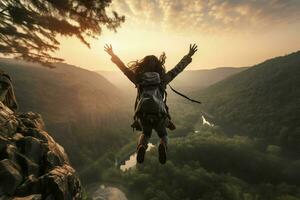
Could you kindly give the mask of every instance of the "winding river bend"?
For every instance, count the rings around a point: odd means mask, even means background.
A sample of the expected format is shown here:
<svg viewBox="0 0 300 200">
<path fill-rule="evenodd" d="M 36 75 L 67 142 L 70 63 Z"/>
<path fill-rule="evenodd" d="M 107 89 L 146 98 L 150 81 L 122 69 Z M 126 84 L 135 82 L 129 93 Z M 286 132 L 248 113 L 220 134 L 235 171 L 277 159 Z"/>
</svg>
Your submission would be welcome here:
<svg viewBox="0 0 300 200">
<path fill-rule="evenodd" d="M 106 186 L 103 184 L 99 186 L 98 186 L 92 190 L 91 195 L 92 193 L 92 199 L 95 200 L 127 200 L 127 198 L 124 192 L 119 189 L 119 188 L 111 186 Z M 120 170 L 124 172 L 127 170 L 135 168 L 136 164 L 136 158 L 137 154 L 135 153 L 134 153 L 130 155 L 129 159 L 125 161 L 124 165 L 122 165 L 120 166 Z M 156 146 L 151 143 L 149 143 L 148 146 L 147 151 L 149 151 L 154 147 Z"/>
</svg>

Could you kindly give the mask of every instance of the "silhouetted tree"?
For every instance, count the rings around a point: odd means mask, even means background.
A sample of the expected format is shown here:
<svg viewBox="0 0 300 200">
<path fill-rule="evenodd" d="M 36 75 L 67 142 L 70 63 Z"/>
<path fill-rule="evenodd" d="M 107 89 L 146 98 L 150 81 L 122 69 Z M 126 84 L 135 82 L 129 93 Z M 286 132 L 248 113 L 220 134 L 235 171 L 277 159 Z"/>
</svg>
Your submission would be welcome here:
<svg viewBox="0 0 300 200">
<path fill-rule="evenodd" d="M 108 16 L 106 9 L 111 4 L 111 0 L 0 0 L 0 53 L 7 55 L 12 55 L 17 58 L 23 59 L 27 61 L 39 62 L 49 66 L 54 62 L 63 60 L 59 58 L 51 56 L 50 53 L 58 49 L 60 43 L 56 38 L 57 34 L 69 37 L 75 36 L 88 47 L 90 46 L 84 37 L 90 37 L 94 38 L 101 33 L 102 27 L 104 26 L 111 30 L 115 31 L 126 18 L 123 16 L 119 16 L 116 12 L 112 11 L 112 16 Z"/>
</svg>

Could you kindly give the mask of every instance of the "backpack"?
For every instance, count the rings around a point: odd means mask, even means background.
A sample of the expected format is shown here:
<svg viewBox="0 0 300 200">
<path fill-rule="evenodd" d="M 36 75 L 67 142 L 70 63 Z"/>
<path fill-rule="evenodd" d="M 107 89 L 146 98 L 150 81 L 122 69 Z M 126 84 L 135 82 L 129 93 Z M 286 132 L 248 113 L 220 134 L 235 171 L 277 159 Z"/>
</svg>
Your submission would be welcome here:
<svg viewBox="0 0 300 200">
<path fill-rule="evenodd" d="M 138 95 L 136 100 L 135 109 L 135 117 L 140 117 L 153 116 L 154 118 L 167 116 L 168 114 L 166 105 L 164 99 L 164 90 L 162 86 L 160 76 L 158 73 L 154 72 L 147 72 L 142 74 L 137 85 L 138 91 Z"/>
</svg>

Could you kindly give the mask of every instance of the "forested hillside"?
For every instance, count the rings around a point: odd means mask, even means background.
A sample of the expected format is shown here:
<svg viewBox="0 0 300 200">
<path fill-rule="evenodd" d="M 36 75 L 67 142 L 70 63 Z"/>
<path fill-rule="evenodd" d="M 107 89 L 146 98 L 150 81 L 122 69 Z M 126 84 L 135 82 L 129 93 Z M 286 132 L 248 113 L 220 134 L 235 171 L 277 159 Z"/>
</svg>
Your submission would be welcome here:
<svg viewBox="0 0 300 200">
<path fill-rule="evenodd" d="M 57 64 L 55 69 L 51 69 L 31 63 L 19 62 L 9 59 L 0 59 L 0 69 L 6 72 L 12 77 L 19 106 L 21 111 L 33 111 L 41 114 L 45 122 L 46 127 L 56 140 L 63 145 L 70 156 L 71 160 L 77 168 L 85 167 L 109 150 L 124 144 L 129 140 L 128 135 L 132 135 L 132 131 L 129 126 L 131 120 L 121 100 L 122 95 L 117 88 L 99 74 L 73 66 L 65 64 Z M 85 163 L 84 167 L 81 163 Z"/>
<path fill-rule="evenodd" d="M 210 113 L 214 116 L 216 121 L 237 130 L 241 133 L 246 134 L 252 137 L 257 137 L 264 138 L 282 145 L 295 153 L 296 152 L 300 153 L 300 98 L 300 52 L 296 52 L 291 54 L 271 59 L 250 68 L 215 84 L 208 88 L 203 92 L 199 92 L 201 97 L 205 98 L 203 106 Z"/>
</svg>

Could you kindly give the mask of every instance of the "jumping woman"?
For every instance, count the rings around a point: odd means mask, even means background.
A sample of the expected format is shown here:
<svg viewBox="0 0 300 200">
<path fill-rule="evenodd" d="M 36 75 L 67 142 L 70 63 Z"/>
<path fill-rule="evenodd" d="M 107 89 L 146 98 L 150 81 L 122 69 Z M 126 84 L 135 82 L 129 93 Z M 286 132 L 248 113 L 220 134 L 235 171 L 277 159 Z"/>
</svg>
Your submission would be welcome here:
<svg viewBox="0 0 300 200">
<path fill-rule="evenodd" d="M 149 55 L 140 60 L 129 63 L 129 67 L 127 67 L 113 51 L 112 46 L 106 44 L 104 49 L 111 57 L 112 62 L 116 64 L 119 68 L 137 88 L 137 96 L 135 104 L 135 113 L 134 118 L 135 120 L 132 127 L 142 131 L 138 142 L 137 151 L 137 163 L 143 163 L 149 140 L 153 129 L 156 131 L 160 139 L 160 143 L 158 147 L 159 157 L 160 164 L 165 164 L 167 158 L 166 154 L 168 141 L 166 128 L 173 130 L 175 127 L 171 120 L 166 103 L 166 86 L 181 72 L 185 69 L 188 64 L 192 61 L 192 57 L 197 50 L 197 44 L 190 45 L 189 51 L 174 68 L 167 72 L 166 71 L 164 65 L 166 57 L 164 53 L 158 58 L 153 55 Z"/>
</svg>

